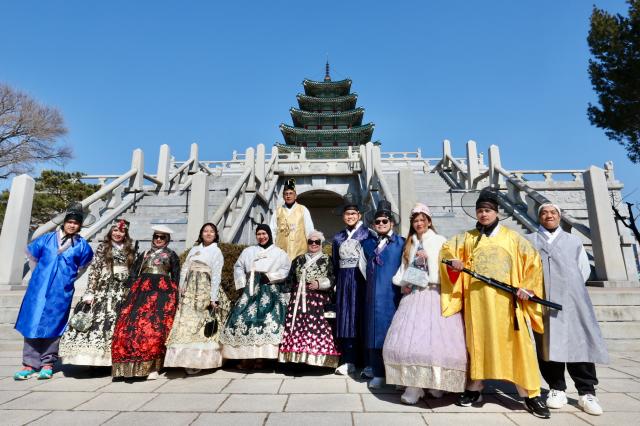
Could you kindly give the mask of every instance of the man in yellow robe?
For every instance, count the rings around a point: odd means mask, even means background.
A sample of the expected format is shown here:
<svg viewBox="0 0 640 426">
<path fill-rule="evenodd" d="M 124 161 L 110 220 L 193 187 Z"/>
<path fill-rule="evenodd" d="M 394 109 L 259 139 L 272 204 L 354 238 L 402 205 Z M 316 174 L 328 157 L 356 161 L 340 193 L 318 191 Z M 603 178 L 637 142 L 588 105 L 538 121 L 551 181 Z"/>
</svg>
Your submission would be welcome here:
<svg viewBox="0 0 640 426">
<path fill-rule="evenodd" d="M 532 294 L 543 298 L 543 274 L 539 254 L 526 239 L 498 222 L 498 201 L 496 195 L 487 191 L 482 191 L 476 204 L 477 228 L 456 236 L 443 245 L 440 255 L 442 259 L 452 260 L 452 267 L 441 265 L 441 298 L 442 312 L 445 317 L 463 311 L 467 348 L 469 355 L 469 381 L 465 390 L 456 403 L 461 406 L 469 406 L 482 402 L 483 379 L 505 380 L 514 383 L 528 411 L 538 417 L 549 418 L 549 411 L 540 395 L 540 379 L 535 349 L 528 326 L 538 333 L 543 333 L 542 309 L 540 305 L 527 301 Z M 519 288 L 517 297 L 488 285 L 468 275 L 459 273 L 464 267 Z"/>
<path fill-rule="evenodd" d="M 291 178 L 286 181 L 283 191 L 284 205 L 278 207 L 270 222 L 271 229 L 274 230 L 274 241 L 277 246 L 286 252 L 290 260 L 293 260 L 300 255 L 306 253 L 307 249 L 307 235 L 314 230 L 313 222 L 308 209 L 304 206 L 296 202 L 297 196 L 295 185 L 295 180 Z"/>
</svg>

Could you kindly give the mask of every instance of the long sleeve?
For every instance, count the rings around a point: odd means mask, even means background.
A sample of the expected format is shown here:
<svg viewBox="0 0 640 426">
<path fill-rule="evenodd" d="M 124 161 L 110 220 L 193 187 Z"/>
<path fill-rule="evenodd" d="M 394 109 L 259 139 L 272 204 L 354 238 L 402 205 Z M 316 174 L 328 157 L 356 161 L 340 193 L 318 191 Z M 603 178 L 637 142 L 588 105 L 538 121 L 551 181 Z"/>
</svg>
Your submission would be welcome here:
<svg viewBox="0 0 640 426">
<path fill-rule="evenodd" d="M 175 282 L 176 283 L 178 283 L 180 278 L 180 263 L 178 255 L 173 251 L 172 250 L 170 255 L 171 259 L 171 280 Z"/>
<path fill-rule="evenodd" d="M 244 249 L 240 255 L 235 263 L 233 268 L 234 272 L 234 281 L 236 290 L 243 289 L 246 285 L 247 278 L 246 275 L 246 270 L 245 263 L 247 262 L 247 258 L 251 249 L 251 247 Z"/>
<path fill-rule="evenodd" d="M 96 251 L 95 256 L 89 267 L 88 274 L 87 289 L 87 293 L 93 294 L 97 291 L 98 283 L 100 279 L 105 263 L 104 254 L 105 248 L 104 244 L 100 244 Z"/>
<path fill-rule="evenodd" d="M 269 269 L 271 270 L 266 272 L 266 275 L 270 282 L 271 283 L 275 283 L 284 280 L 288 275 L 289 271 L 291 267 L 291 262 L 286 253 L 277 247 L 273 249 L 281 252 L 277 254 L 278 258 L 276 262 L 274 262 L 273 267 Z"/>
<path fill-rule="evenodd" d="M 464 277 L 459 273 L 454 271 L 444 264 L 440 263 L 441 301 L 442 315 L 446 317 L 453 315 L 461 311 L 463 304 L 463 295 Z M 465 234 L 458 234 L 444 244 L 441 249 L 439 257 L 440 260 L 445 259 L 449 260 L 454 259 L 465 261 L 464 250 Z"/>
<path fill-rule="evenodd" d="M 581 246 L 578 256 L 578 265 L 584 281 L 585 283 L 591 275 L 591 269 L 588 258 L 587 254 L 583 246 Z"/>
<path fill-rule="evenodd" d="M 518 264 L 522 265 L 521 269 L 520 284 L 518 287 L 528 289 L 534 292 L 537 297 L 544 298 L 543 273 L 541 258 L 537 250 L 523 237 L 517 235 L 517 250 L 519 258 Z M 542 334 L 544 331 L 544 326 L 541 305 L 528 301 L 521 302 L 530 320 L 533 331 Z"/>
<path fill-rule="evenodd" d="M 211 278 L 211 301 L 218 301 L 218 294 L 221 282 L 221 278 L 222 270 L 224 263 L 224 258 L 221 251 L 218 248 L 214 256 L 214 260 L 212 265 Z"/>
<path fill-rule="evenodd" d="M 309 211 L 304 205 L 303 208 L 303 215 L 305 227 L 305 236 L 308 236 L 314 229 L 314 225 Z"/>
<path fill-rule="evenodd" d="M 335 282 L 335 278 L 333 268 L 333 263 L 330 255 L 327 260 L 328 263 L 327 268 L 327 276 L 322 278 L 318 280 L 319 282 L 319 290 L 326 291 L 332 288 Z"/>
</svg>

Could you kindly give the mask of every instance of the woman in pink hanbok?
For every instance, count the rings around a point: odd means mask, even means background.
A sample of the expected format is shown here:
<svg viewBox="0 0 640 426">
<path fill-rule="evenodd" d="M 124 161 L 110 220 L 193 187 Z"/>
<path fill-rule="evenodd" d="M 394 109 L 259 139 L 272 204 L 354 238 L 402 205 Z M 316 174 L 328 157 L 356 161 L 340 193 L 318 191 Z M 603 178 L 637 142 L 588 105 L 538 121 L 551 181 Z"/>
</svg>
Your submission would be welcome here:
<svg viewBox="0 0 640 426">
<path fill-rule="evenodd" d="M 439 265 L 439 251 L 446 239 L 435 232 L 432 222 L 429 208 L 425 204 L 419 203 L 411 210 L 411 227 L 404 246 L 402 264 L 393 279 L 395 285 L 401 286 L 403 296 L 389 329 L 384 343 L 383 352 L 387 383 L 406 386 L 406 390 L 400 398 L 403 403 L 414 404 L 425 395 L 425 388 L 432 397 L 441 397 L 444 391 L 451 392 L 463 392 L 465 388 L 467 365 L 467 354 L 462 316 L 458 314 L 445 318 L 441 315 Z"/>
</svg>

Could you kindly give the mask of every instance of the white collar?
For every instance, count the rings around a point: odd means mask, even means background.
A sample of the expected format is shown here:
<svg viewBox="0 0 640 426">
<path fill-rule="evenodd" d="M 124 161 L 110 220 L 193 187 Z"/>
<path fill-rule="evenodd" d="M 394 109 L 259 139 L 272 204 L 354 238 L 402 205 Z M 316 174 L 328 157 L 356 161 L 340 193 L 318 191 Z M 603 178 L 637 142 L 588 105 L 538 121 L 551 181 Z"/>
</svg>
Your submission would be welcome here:
<svg viewBox="0 0 640 426">
<path fill-rule="evenodd" d="M 352 230 L 350 230 L 347 228 L 345 228 L 345 230 L 347 234 L 347 235 L 350 239 L 354 233 L 363 225 L 363 223 L 362 221 L 358 221 Z"/>
</svg>

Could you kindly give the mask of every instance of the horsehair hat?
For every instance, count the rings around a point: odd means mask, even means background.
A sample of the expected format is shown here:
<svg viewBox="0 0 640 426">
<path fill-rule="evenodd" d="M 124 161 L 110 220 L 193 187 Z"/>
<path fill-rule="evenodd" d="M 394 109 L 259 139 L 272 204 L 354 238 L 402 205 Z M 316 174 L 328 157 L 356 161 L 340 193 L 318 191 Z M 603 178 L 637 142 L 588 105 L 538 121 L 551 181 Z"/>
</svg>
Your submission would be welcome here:
<svg viewBox="0 0 640 426">
<path fill-rule="evenodd" d="M 72 220 L 79 222 L 82 226 L 85 216 L 82 204 L 79 202 L 72 202 L 68 207 L 65 213 L 63 223 Z"/>
<path fill-rule="evenodd" d="M 559 215 L 562 215 L 562 211 L 560 207 L 556 204 L 551 202 L 545 202 L 539 206 L 537 213 L 539 217 L 541 212 L 544 207 L 552 207 L 556 209 Z"/>
<path fill-rule="evenodd" d="M 350 193 L 348 193 L 344 195 L 343 200 L 343 206 L 342 210 L 344 214 L 347 210 L 354 210 L 358 212 L 360 212 L 360 207 L 354 194 Z"/>
<path fill-rule="evenodd" d="M 398 218 L 396 214 L 392 211 L 392 207 L 390 202 L 386 200 L 381 200 L 378 204 L 376 211 L 373 218 L 377 218 L 381 216 L 385 216 L 391 220 L 395 223 L 398 223 Z"/>
<path fill-rule="evenodd" d="M 283 187 L 283 192 L 290 190 L 296 191 L 296 182 L 294 178 L 288 178 L 285 182 L 284 186 Z"/>
<path fill-rule="evenodd" d="M 496 194 L 493 190 L 485 188 L 480 193 L 477 199 L 475 206 L 476 209 L 483 208 L 488 208 L 493 210 L 498 211 L 499 202 Z"/>
</svg>

